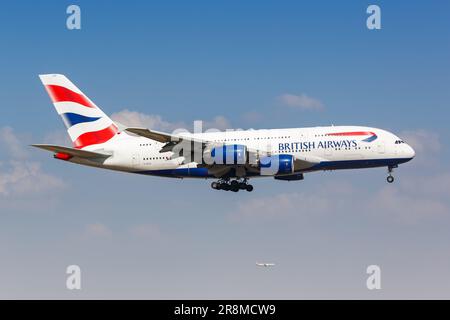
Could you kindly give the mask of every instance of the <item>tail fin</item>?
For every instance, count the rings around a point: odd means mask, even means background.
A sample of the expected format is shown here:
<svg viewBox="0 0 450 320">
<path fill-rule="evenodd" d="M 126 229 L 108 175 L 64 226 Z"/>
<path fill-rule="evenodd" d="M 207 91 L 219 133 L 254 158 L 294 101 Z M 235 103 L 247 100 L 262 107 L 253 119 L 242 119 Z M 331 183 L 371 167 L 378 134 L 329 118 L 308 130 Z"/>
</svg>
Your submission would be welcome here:
<svg viewBox="0 0 450 320">
<path fill-rule="evenodd" d="M 119 130 L 112 120 L 85 95 L 67 78 L 63 75 L 55 74 L 39 75 L 39 76 L 47 91 L 55 107 L 57 112 L 62 118 L 67 128 L 68 133 L 73 143 L 74 147 L 80 149 L 90 145 L 99 144 L 106 142 L 116 135 Z"/>
</svg>

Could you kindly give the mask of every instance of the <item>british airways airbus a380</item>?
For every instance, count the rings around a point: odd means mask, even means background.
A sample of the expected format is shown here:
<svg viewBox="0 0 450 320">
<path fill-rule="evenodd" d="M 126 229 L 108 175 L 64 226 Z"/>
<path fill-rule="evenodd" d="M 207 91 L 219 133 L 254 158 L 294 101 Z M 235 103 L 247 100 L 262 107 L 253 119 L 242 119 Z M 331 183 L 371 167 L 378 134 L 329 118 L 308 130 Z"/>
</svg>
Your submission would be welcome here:
<svg viewBox="0 0 450 320">
<path fill-rule="evenodd" d="M 64 75 L 48 74 L 40 77 L 58 113 L 62 118 L 73 143 L 72 147 L 42 144 L 37 144 L 33 146 L 53 152 L 56 159 L 101 168 L 148 175 L 183 178 L 211 178 L 217 180 L 211 183 L 212 189 L 235 191 L 243 190 L 252 191 L 253 187 L 247 180 L 256 177 L 272 177 L 278 180 L 303 180 L 304 173 L 325 170 L 388 167 L 388 182 L 393 183 L 392 170 L 400 164 L 410 161 L 415 155 L 414 150 L 400 138 L 390 132 L 376 128 L 357 126 L 336 126 L 301 128 L 192 133 L 186 132 L 176 133 L 165 133 L 146 128 L 136 128 L 128 127 L 113 121 L 69 80 Z"/>
</svg>

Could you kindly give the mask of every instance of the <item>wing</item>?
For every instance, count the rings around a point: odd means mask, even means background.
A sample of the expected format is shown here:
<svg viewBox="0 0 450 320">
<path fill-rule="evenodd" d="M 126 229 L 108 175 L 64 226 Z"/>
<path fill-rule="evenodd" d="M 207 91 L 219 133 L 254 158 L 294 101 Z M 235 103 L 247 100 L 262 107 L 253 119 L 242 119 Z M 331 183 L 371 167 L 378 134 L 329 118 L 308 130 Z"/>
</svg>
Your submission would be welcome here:
<svg viewBox="0 0 450 320">
<path fill-rule="evenodd" d="M 32 144 L 31 146 L 35 147 L 56 153 L 61 153 L 69 155 L 73 157 L 77 157 L 87 159 L 98 159 L 107 158 L 111 156 L 112 155 L 108 154 L 77 149 L 73 148 L 54 145 L 42 144 Z"/>
<path fill-rule="evenodd" d="M 126 131 L 153 140 L 160 142 L 165 144 L 160 151 L 161 153 L 166 152 L 173 151 L 175 147 L 181 143 L 196 143 L 201 145 L 201 150 L 206 151 L 211 150 L 216 147 L 223 146 L 223 144 L 211 141 L 203 140 L 187 135 L 176 135 L 143 128 L 126 128 Z M 303 155 L 301 156 L 295 156 L 294 161 L 294 165 L 295 171 L 300 171 L 307 170 L 313 166 L 321 162 L 321 158 L 308 155 Z M 221 177 L 225 175 L 230 171 L 232 167 L 236 168 L 236 165 L 222 164 L 206 164 L 198 163 L 199 166 L 208 168 L 211 173 L 217 177 Z M 271 152 L 266 150 L 247 148 L 248 156 L 249 159 L 259 159 L 266 156 L 271 156 Z M 244 167 L 246 171 L 254 172 L 258 172 L 259 169 L 252 166 L 243 164 L 237 166 Z M 196 159 L 193 155 L 190 159 Z M 195 151 L 195 148 L 190 149 Z"/>
<path fill-rule="evenodd" d="M 187 134 L 183 135 L 176 135 L 162 132 L 145 128 L 134 128 L 130 127 L 125 129 L 125 130 L 129 132 L 158 142 L 165 143 L 164 147 L 160 151 L 160 153 L 168 152 L 173 150 L 175 146 L 181 143 L 186 142 L 196 143 L 204 145 L 205 143 L 209 143 L 211 142 L 192 137 Z"/>
<path fill-rule="evenodd" d="M 180 137 L 169 134 L 153 130 L 151 130 L 144 128 L 126 128 L 126 132 L 127 131 L 140 136 L 163 143 L 167 143 L 173 141 L 178 141 Z"/>
<path fill-rule="evenodd" d="M 320 163 L 323 159 L 315 156 L 305 155 L 301 155 L 303 156 L 295 156 L 294 162 L 294 166 L 296 173 L 297 171 L 299 172 L 307 170 L 313 166 Z"/>
</svg>

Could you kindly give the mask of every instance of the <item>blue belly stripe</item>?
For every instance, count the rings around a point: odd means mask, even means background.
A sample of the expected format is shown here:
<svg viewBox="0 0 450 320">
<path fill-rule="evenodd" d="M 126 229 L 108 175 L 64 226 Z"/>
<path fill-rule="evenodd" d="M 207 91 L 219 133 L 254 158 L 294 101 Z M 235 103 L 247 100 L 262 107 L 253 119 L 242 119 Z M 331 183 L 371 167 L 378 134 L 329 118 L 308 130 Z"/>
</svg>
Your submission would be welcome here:
<svg viewBox="0 0 450 320">
<path fill-rule="evenodd" d="M 143 174 L 160 176 L 173 177 L 211 177 L 213 176 L 208 173 L 208 168 L 179 168 L 175 169 L 170 169 L 154 170 L 138 171 L 135 173 Z"/>
<path fill-rule="evenodd" d="M 315 165 L 306 171 L 325 170 L 351 169 L 380 167 L 393 166 L 410 161 L 412 158 L 387 158 L 383 159 L 370 159 L 350 160 L 324 161 Z"/>
<path fill-rule="evenodd" d="M 309 168 L 301 172 L 324 170 L 355 169 L 393 166 L 407 162 L 412 158 L 386 158 L 384 159 L 371 159 L 349 160 L 328 161 L 324 161 Z M 159 176 L 170 177 L 179 177 L 214 178 L 214 176 L 208 173 L 208 168 L 177 168 L 175 169 L 153 170 L 137 171 L 134 173 Z M 247 177 L 256 176 L 259 174 L 252 173 Z M 234 173 L 230 175 L 234 178 Z"/>
</svg>

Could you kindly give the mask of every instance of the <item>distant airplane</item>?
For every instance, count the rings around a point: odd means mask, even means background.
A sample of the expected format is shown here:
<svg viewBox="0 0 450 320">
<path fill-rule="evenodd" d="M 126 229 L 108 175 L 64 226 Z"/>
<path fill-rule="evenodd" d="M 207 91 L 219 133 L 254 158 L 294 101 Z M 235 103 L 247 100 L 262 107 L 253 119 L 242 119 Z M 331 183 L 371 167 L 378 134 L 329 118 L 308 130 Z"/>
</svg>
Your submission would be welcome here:
<svg viewBox="0 0 450 320">
<path fill-rule="evenodd" d="M 278 180 L 289 181 L 303 180 L 305 173 L 316 171 L 380 167 L 388 167 L 387 181 L 391 183 L 395 180 L 391 173 L 398 165 L 410 161 L 415 155 L 414 150 L 400 138 L 390 132 L 376 128 L 356 126 L 332 126 L 284 129 L 243 130 L 237 131 L 190 133 L 166 133 L 146 128 L 136 128 L 128 127 L 113 121 L 69 80 L 64 75 L 48 74 L 40 77 L 58 113 L 67 127 L 68 133 L 73 143 L 72 147 L 43 144 L 34 144 L 33 146 L 53 152 L 56 159 L 94 167 L 147 175 L 183 178 L 208 178 L 217 179 L 210 184 L 213 189 L 237 192 L 241 190 L 253 191 L 253 186 L 248 184 L 249 178 L 264 177 L 272 177 Z"/>
<path fill-rule="evenodd" d="M 275 266 L 275 264 L 273 263 L 260 263 L 256 262 L 256 265 L 259 266 L 264 267 L 268 267 Z"/>
</svg>

